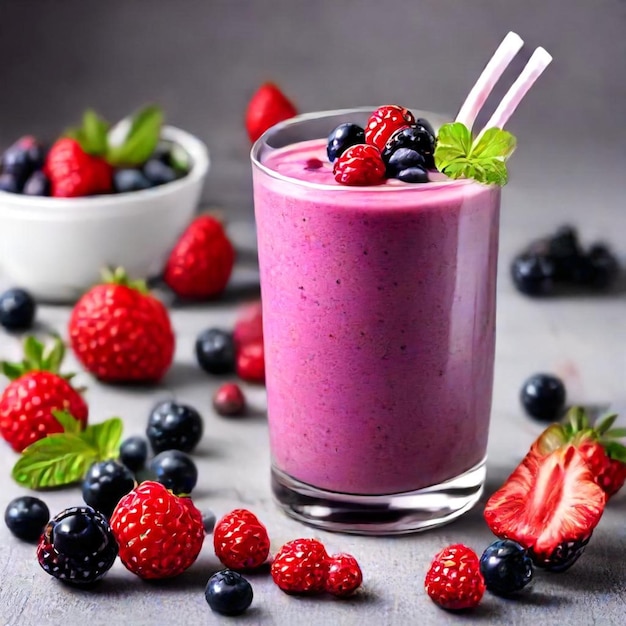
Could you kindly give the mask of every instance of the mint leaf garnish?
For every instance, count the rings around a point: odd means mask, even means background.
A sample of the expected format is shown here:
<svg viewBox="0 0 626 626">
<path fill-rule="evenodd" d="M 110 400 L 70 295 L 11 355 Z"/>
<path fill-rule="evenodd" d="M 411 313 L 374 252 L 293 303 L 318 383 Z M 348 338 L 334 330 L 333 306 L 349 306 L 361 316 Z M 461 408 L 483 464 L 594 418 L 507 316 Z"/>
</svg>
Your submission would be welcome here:
<svg viewBox="0 0 626 626">
<path fill-rule="evenodd" d="M 470 129 L 460 122 L 453 122 L 442 126 L 439 131 L 434 156 L 436 165 L 439 170 L 451 178 L 470 178 L 482 183 L 504 185 L 508 180 L 508 174 L 506 166 L 506 160 L 513 152 L 516 146 L 516 139 L 511 133 L 497 128 L 492 128 L 488 130 L 477 140 L 473 138 Z"/>
<path fill-rule="evenodd" d="M 34 489 L 63 486 L 79 481 L 84 475 L 89 467 L 96 459 L 95 450 L 79 436 L 71 434 L 64 433 L 50 435 L 34 443 L 26 448 L 12 470 L 12 477 L 21 485 Z"/>
<path fill-rule="evenodd" d="M 68 411 L 52 410 L 52 413 L 55 418 L 63 428 L 65 434 L 79 434 L 81 431 L 81 422 L 73 417 Z"/>
<path fill-rule="evenodd" d="M 159 107 L 152 105 L 141 110 L 131 118 L 129 127 L 123 142 L 113 146 L 109 140 L 106 159 L 109 163 L 115 166 L 134 166 L 143 164 L 153 153 L 158 143 L 163 121 L 163 113 Z"/>
<path fill-rule="evenodd" d="M 90 109 L 84 113 L 80 141 L 81 145 L 86 152 L 96 155 L 101 155 L 105 153 L 107 148 L 107 135 L 109 127 L 108 122 L 101 117 L 94 111 Z"/>
<path fill-rule="evenodd" d="M 81 432 L 76 431 L 76 423 L 80 429 L 80 423 L 67 412 L 57 410 L 55 417 L 63 427 L 65 432 L 48 436 L 32 444 L 25 449 L 13 468 L 12 475 L 16 482 L 32 489 L 37 489 L 64 486 L 81 480 L 92 463 L 117 457 L 122 433 L 122 420 L 116 417 L 97 424 L 91 425 Z"/>
</svg>

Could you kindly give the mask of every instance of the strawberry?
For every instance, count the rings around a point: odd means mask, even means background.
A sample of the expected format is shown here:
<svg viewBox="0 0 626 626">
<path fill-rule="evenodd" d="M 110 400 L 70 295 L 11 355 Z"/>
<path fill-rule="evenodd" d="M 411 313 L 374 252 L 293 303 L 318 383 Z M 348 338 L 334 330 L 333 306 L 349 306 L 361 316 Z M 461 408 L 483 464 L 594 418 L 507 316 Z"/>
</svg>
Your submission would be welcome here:
<svg viewBox="0 0 626 626">
<path fill-rule="evenodd" d="M 284 544 L 276 555 L 271 566 L 271 574 L 274 582 L 286 593 L 299 594 L 317 593 L 324 590 L 329 569 L 329 558 L 322 543 L 314 539 L 295 539 Z"/>
<path fill-rule="evenodd" d="M 201 513 L 189 498 L 176 496 L 159 483 L 152 481 L 145 481 L 121 499 L 117 505 L 110 519 L 111 528 L 119 546 L 119 556 L 125 567 L 133 573 L 144 579 L 160 579 L 179 575 L 194 563 L 202 547 L 205 534 Z"/>
<path fill-rule="evenodd" d="M 364 144 L 357 144 L 347 149 L 335 162 L 333 168 L 333 173 L 335 180 L 341 184 L 353 186 L 359 186 L 376 185 L 382 183 L 385 179 L 386 167 L 379 152 L 375 147 Z"/>
<path fill-rule="evenodd" d="M 233 332 L 233 336 L 236 346 L 241 346 L 248 343 L 263 340 L 262 309 L 261 301 L 259 300 L 245 305 L 240 311 L 236 320 Z"/>
<path fill-rule="evenodd" d="M 265 370 L 264 345 L 262 340 L 258 340 L 241 345 L 237 350 L 236 363 L 236 371 L 238 376 L 243 380 L 254 383 L 264 383 L 265 379 Z"/>
<path fill-rule="evenodd" d="M 598 423 L 591 426 L 587 415 L 582 407 L 572 407 L 568 413 L 568 422 L 550 425 L 531 446 L 530 453 L 543 458 L 553 451 L 568 444 L 572 444 L 576 446 L 588 464 L 597 483 L 606 493 L 609 498 L 619 491 L 626 480 L 626 447 L 617 440 L 626 435 L 626 428 L 611 428 L 618 416 L 614 414 L 609 414 Z"/>
<path fill-rule="evenodd" d="M 480 570 L 479 559 L 473 550 L 462 544 L 453 544 L 440 551 L 434 558 L 426 575 L 425 582 L 425 589 L 431 599 L 439 606 L 447 610 L 459 610 L 475 608 L 480 602 L 485 592 L 485 584 Z"/>
<path fill-rule="evenodd" d="M 255 142 L 267 129 L 276 124 L 297 115 L 297 111 L 295 107 L 280 90 L 274 83 L 265 83 L 258 89 L 252 97 L 248 105 L 245 116 L 245 125 L 251 142 Z"/>
<path fill-rule="evenodd" d="M 536 565 L 554 571 L 563 571 L 571 566 L 581 555 L 604 511 L 607 494 L 596 484 L 593 474 L 584 457 L 573 444 L 567 444 L 544 456 L 530 452 L 498 491 L 491 496 L 485 507 L 484 516 L 489 527 L 499 538 L 514 540 L 526 548 Z"/>
<path fill-rule="evenodd" d="M 164 273 L 164 281 L 179 297 L 193 299 L 203 299 L 219 295 L 225 288 L 232 272 L 235 255 L 233 246 L 227 236 L 221 223 L 210 215 L 202 215 L 193 220 L 177 242 L 167 261 Z"/>
<path fill-rule="evenodd" d="M 88 371 L 101 380 L 108 382 L 152 382 L 160 380 L 169 368 L 174 355 L 175 339 L 167 310 L 162 303 L 150 295 L 144 281 L 130 281 L 123 269 L 119 268 L 113 272 L 104 272 L 105 282 L 94 287 L 81 297 L 72 311 L 69 323 L 69 334 L 72 347 L 77 357 Z"/>
<path fill-rule="evenodd" d="M 245 509 L 236 509 L 225 515 L 214 527 L 214 545 L 216 556 L 226 567 L 236 570 L 257 568 L 265 562 L 269 554 L 270 542 L 266 528 L 253 513 Z"/>
<path fill-rule="evenodd" d="M 415 119 L 412 113 L 407 109 L 398 105 L 384 105 L 375 110 L 369 118 L 365 127 L 365 137 L 366 143 L 376 147 L 381 153 L 390 137 L 395 133 L 401 129 L 415 124 Z"/>
<path fill-rule="evenodd" d="M 93 195 L 112 191 L 112 168 L 106 161 L 99 157 L 88 154 L 82 149 L 78 141 L 68 138 L 61 138 L 52 145 L 46 159 L 44 170 L 51 183 L 51 195 L 55 197 L 73 197 Z"/>
<path fill-rule="evenodd" d="M 4 362 L 0 363 L 1 370 L 11 381 L 0 396 L 0 433 L 16 452 L 20 452 L 33 443 L 51 434 L 63 432 L 63 427 L 52 414 L 52 410 L 67 410 L 84 428 L 87 424 L 88 408 L 80 393 L 68 382 L 72 375 L 64 376 L 58 373 L 66 350 L 60 338 L 55 340 L 45 347 L 33 337 L 28 337 L 24 344 L 25 359 L 20 363 L 15 364 Z"/>
<path fill-rule="evenodd" d="M 329 557 L 329 567 L 327 576 L 325 582 L 325 590 L 333 595 L 340 597 L 345 597 L 350 595 L 362 584 L 362 573 L 359 565 L 356 559 L 349 554 L 341 553 Z"/>
</svg>

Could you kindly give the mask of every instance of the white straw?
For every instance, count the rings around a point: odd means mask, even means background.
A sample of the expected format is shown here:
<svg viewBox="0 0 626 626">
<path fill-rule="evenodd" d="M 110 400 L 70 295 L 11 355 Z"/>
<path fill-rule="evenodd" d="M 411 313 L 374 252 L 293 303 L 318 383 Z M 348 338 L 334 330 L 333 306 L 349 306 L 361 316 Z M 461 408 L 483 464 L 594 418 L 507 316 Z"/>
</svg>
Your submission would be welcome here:
<svg viewBox="0 0 626 626">
<path fill-rule="evenodd" d="M 505 70 L 522 47 L 524 43 L 520 36 L 513 32 L 509 32 L 503 40 L 484 69 L 462 106 L 456 118 L 456 122 L 461 122 L 471 129 L 480 110 L 499 79 Z"/>
<path fill-rule="evenodd" d="M 506 123 L 530 88 L 548 66 L 552 60 L 551 55 L 543 48 L 539 46 L 534 52 L 527 64 L 517 79 L 506 94 L 481 132 L 479 136 L 483 134 L 488 128 L 503 128 Z"/>
</svg>

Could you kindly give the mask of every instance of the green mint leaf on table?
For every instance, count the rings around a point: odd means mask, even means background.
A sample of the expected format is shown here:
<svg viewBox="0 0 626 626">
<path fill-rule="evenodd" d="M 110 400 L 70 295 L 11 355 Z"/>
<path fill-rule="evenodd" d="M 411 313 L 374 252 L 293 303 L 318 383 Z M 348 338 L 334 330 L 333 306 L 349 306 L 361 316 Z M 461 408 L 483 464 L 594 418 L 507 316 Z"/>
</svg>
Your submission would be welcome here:
<svg viewBox="0 0 626 626">
<path fill-rule="evenodd" d="M 439 131 L 434 155 L 436 167 L 452 179 L 465 178 L 473 179 L 480 183 L 503 185 L 508 181 L 508 174 L 506 166 L 506 160 L 512 153 L 516 146 L 516 139 L 511 133 L 497 128 L 488 129 L 478 140 L 473 138 L 470 129 L 460 122 L 453 122 L 442 126 Z"/>
<path fill-rule="evenodd" d="M 117 145 L 108 145 L 106 160 L 114 166 L 134 166 L 143 164 L 153 153 L 158 143 L 163 122 L 163 114 L 159 107 L 151 105 L 141 110 L 132 117 L 124 141 Z"/>
<path fill-rule="evenodd" d="M 32 444 L 25 449 L 13 468 L 12 475 L 15 481 L 24 486 L 33 489 L 57 487 L 71 484 L 81 480 L 92 463 L 117 457 L 122 433 L 122 420 L 116 417 L 97 424 L 87 426 L 81 433 L 75 430 L 81 426 L 69 413 L 62 411 L 55 411 L 55 417 L 63 427 L 65 432 L 48 436 Z"/>
</svg>

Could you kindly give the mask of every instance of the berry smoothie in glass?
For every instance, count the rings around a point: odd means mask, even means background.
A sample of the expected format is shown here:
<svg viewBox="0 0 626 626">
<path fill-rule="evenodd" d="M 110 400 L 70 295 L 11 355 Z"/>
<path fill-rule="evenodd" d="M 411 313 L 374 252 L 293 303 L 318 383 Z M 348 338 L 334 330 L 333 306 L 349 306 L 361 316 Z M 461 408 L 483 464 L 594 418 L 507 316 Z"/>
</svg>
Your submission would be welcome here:
<svg viewBox="0 0 626 626">
<path fill-rule="evenodd" d="M 260 269 L 273 492 L 278 503 L 290 516 L 323 529 L 370 534 L 390 534 L 416 531 L 448 522 L 475 505 L 483 489 L 491 404 L 495 342 L 496 275 L 501 187 L 500 164 L 486 165 L 471 178 L 470 160 L 454 160 L 444 148 L 454 145 L 452 124 L 438 134 L 447 175 L 436 171 L 431 149 L 412 154 L 426 144 L 407 127 L 434 134 L 442 126 L 447 119 L 397 107 L 402 121 L 391 106 L 303 115 L 273 127 L 258 140 L 252 150 L 254 199 Z M 497 133 L 487 133 L 477 153 L 492 154 Z M 454 178 L 457 165 L 463 176 Z"/>
</svg>

